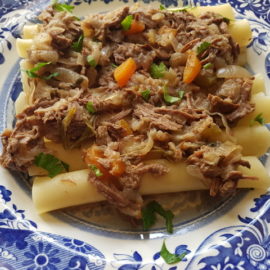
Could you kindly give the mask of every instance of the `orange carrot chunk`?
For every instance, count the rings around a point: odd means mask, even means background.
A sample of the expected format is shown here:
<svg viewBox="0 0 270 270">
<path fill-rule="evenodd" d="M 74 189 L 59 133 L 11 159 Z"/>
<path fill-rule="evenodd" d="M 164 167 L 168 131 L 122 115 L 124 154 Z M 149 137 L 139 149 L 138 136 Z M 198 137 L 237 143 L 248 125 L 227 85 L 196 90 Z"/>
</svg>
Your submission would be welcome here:
<svg viewBox="0 0 270 270">
<path fill-rule="evenodd" d="M 145 24 L 141 22 L 134 20 L 132 22 L 129 30 L 124 31 L 124 33 L 128 35 L 133 34 L 135 34 L 143 32 L 145 28 Z"/>
<path fill-rule="evenodd" d="M 117 124 L 121 126 L 124 131 L 125 134 L 123 135 L 127 136 L 132 134 L 133 132 L 129 124 L 126 120 L 122 119 L 118 121 L 117 120 Z"/>
<path fill-rule="evenodd" d="M 188 84 L 192 82 L 197 76 L 199 73 L 201 69 L 201 63 L 196 54 L 196 52 L 192 51 L 188 51 L 188 56 L 186 64 L 184 71 L 183 78 L 183 82 Z"/>
<path fill-rule="evenodd" d="M 124 162 L 120 159 L 116 159 L 111 162 L 111 167 L 110 174 L 116 177 L 118 177 L 122 175 L 125 171 L 125 169 L 126 167 Z"/>
<path fill-rule="evenodd" d="M 126 85 L 131 77 L 134 73 L 135 72 L 137 67 L 136 63 L 133 58 L 129 58 L 125 61 L 119 66 L 114 70 L 114 77 L 119 86 L 122 87 Z"/>
</svg>

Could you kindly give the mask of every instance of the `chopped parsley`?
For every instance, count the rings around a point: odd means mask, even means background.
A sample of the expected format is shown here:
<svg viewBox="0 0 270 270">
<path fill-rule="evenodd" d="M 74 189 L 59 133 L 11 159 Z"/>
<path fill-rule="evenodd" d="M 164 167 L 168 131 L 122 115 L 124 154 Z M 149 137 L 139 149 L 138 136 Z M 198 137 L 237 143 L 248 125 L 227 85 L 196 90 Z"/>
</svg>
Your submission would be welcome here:
<svg viewBox="0 0 270 270">
<path fill-rule="evenodd" d="M 97 166 L 93 164 L 90 164 L 88 165 L 90 169 L 94 172 L 97 177 L 99 177 L 103 176 L 103 174 Z"/>
<path fill-rule="evenodd" d="M 27 75 L 31 78 L 38 78 L 40 77 L 36 72 L 40 70 L 41 68 L 50 64 L 52 63 L 50 62 L 40 62 L 38 63 L 31 69 L 25 71 Z"/>
<path fill-rule="evenodd" d="M 48 173 L 49 177 L 51 177 L 51 178 L 59 174 L 60 173 L 67 172 L 69 169 L 69 165 L 50 154 L 46 154 L 42 152 L 40 154 L 35 157 L 34 162 L 35 165 L 44 169 L 49 172 Z"/>
<path fill-rule="evenodd" d="M 152 65 L 151 63 L 150 69 L 150 73 L 151 77 L 155 79 L 162 78 L 167 70 L 167 67 L 166 66 L 162 61 L 159 65 L 154 63 Z"/>
<path fill-rule="evenodd" d="M 124 30 L 126 31 L 130 29 L 131 28 L 132 20 L 133 22 L 133 17 L 132 15 L 128 15 L 122 20 L 121 25 L 123 29 Z"/>
<path fill-rule="evenodd" d="M 146 231 L 148 229 L 155 224 L 156 220 L 156 213 L 157 213 L 165 219 L 166 223 L 166 227 L 168 232 L 171 233 L 173 232 L 173 228 L 172 221 L 174 216 L 172 212 L 169 210 L 164 210 L 161 205 L 157 202 L 155 201 L 153 201 L 149 203 L 142 209 L 142 214 L 143 226 Z"/>
<path fill-rule="evenodd" d="M 86 108 L 88 112 L 92 114 L 95 113 L 95 109 L 93 105 L 93 103 L 94 102 L 88 101 L 86 105 Z"/>
<path fill-rule="evenodd" d="M 185 94 L 185 91 L 181 90 L 178 92 L 178 93 L 180 100 L 182 100 Z"/>
<path fill-rule="evenodd" d="M 183 260 L 183 259 L 186 255 L 186 254 L 184 251 L 183 253 L 179 255 L 175 254 L 169 252 L 166 246 L 165 241 L 164 239 L 160 253 L 160 255 L 164 260 L 167 264 L 174 264 L 179 262 Z"/>
<path fill-rule="evenodd" d="M 97 64 L 95 59 L 94 59 L 92 55 L 88 55 L 87 58 L 87 63 L 92 67 L 96 67 Z"/>
<path fill-rule="evenodd" d="M 223 21 L 227 23 L 228 25 L 231 21 L 232 20 L 226 17 L 223 17 Z"/>
<path fill-rule="evenodd" d="M 31 78 L 40 78 L 46 80 L 50 80 L 50 79 L 58 76 L 60 74 L 57 72 L 53 73 L 46 76 L 41 76 L 37 74 L 37 70 L 38 71 L 43 67 L 51 64 L 51 62 L 40 62 L 36 64 L 32 69 L 26 70 L 25 71 L 27 75 Z"/>
<path fill-rule="evenodd" d="M 150 93 L 151 93 L 149 89 L 147 89 L 143 91 L 142 90 L 141 95 L 145 101 L 148 101 L 150 97 Z"/>
<path fill-rule="evenodd" d="M 58 1 L 53 1 L 53 6 L 52 4 L 53 9 L 54 9 L 58 11 L 62 11 L 72 13 L 75 6 L 69 5 L 68 4 L 58 3 Z"/>
<path fill-rule="evenodd" d="M 213 67 L 213 64 L 211 63 L 205 63 L 207 64 L 203 65 L 203 69 L 209 69 Z"/>
<path fill-rule="evenodd" d="M 58 72 L 54 72 L 54 73 L 49 74 L 51 75 L 45 76 L 40 77 L 43 78 L 45 80 L 49 80 L 53 78 L 58 76 L 60 74 Z"/>
<path fill-rule="evenodd" d="M 71 46 L 72 49 L 77 52 L 81 52 L 82 50 L 84 37 L 83 34 L 81 34 L 77 41 L 74 41 Z"/>
<path fill-rule="evenodd" d="M 164 5 L 160 4 L 160 10 L 166 10 L 166 9 Z"/>
<path fill-rule="evenodd" d="M 194 7 L 187 6 L 179 8 L 174 9 L 170 9 L 169 7 L 169 9 L 165 7 L 165 6 L 161 4 L 160 6 L 160 10 L 166 10 L 170 12 L 186 12 L 191 9 Z"/>
<path fill-rule="evenodd" d="M 262 113 L 258 114 L 253 120 L 250 121 L 252 122 L 249 124 L 253 125 L 256 121 L 257 122 L 262 125 L 266 124 L 265 123 L 265 120 Z"/>
<path fill-rule="evenodd" d="M 209 48 L 211 44 L 212 43 L 206 42 L 202 42 L 197 48 L 197 55 L 199 55 Z"/>
<path fill-rule="evenodd" d="M 168 90 L 167 87 L 164 87 L 163 93 L 163 97 L 165 101 L 166 102 L 172 104 L 176 102 L 181 101 L 184 95 L 184 91 L 179 91 L 178 93 L 178 97 L 172 96 L 168 94 Z"/>
</svg>

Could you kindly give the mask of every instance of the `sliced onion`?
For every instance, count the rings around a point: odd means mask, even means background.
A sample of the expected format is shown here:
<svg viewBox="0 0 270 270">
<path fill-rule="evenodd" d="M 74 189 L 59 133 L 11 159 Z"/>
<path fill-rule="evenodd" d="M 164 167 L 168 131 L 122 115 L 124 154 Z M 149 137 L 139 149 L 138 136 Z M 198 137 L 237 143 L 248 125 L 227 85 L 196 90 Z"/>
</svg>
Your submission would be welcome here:
<svg viewBox="0 0 270 270">
<path fill-rule="evenodd" d="M 216 74 L 218 78 L 231 78 L 248 77 L 252 77 L 252 74 L 246 69 L 240 66 L 234 65 L 229 65 L 223 68 L 218 69 Z"/>
<path fill-rule="evenodd" d="M 63 81 L 63 82 L 75 84 L 79 81 L 81 81 L 80 85 L 82 86 L 80 87 L 87 87 L 88 85 L 88 79 L 87 77 L 82 75 L 75 72 L 70 69 L 65 68 L 61 67 L 58 67 L 54 69 L 53 72 L 57 72 L 58 73 L 57 80 Z"/>
</svg>

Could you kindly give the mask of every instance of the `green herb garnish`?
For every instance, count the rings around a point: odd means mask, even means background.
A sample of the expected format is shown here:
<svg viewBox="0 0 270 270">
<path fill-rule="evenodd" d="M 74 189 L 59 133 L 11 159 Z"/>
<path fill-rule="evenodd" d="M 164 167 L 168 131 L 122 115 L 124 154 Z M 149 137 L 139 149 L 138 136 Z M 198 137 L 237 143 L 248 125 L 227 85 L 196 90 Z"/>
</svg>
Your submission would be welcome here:
<svg viewBox="0 0 270 270">
<path fill-rule="evenodd" d="M 185 12 L 193 8 L 195 7 L 193 7 L 187 6 L 179 8 L 173 9 L 167 8 L 163 5 L 161 3 L 160 8 L 160 10 L 166 10 L 170 12 Z"/>
<path fill-rule="evenodd" d="M 25 71 L 27 75 L 31 78 L 38 78 L 40 77 L 36 72 L 40 70 L 41 68 L 50 64 L 52 63 L 50 62 L 40 62 L 36 64 L 32 69 L 28 70 Z"/>
<path fill-rule="evenodd" d="M 206 49 L 210 47 L 211 43 L 207 42 L 202 42 L 197 48 L 197 55 L 199 55 L 205 51 Z"/>
<path fill-rule="evenodd" d="M 147 89 L 143 91 L 142 90 L 141 95 L 145 101 L 148 101 L 150 97 L 150 91 L 151 90 Z"/>
<path fill-rule="evenodd" d="M 53 1 L 53 6 L 52 4 L 53 9 L 57 10 L 58 11 L 62 11 L 72 13 L 75 6 L 70 5 L 61 3 L 56 2 L 58 1 Z"/>
<path fill-rule="evenodd" d="M 160 4 L 160 10 L 165 10 L 166 9 L 164 5 Z"/>
<path fill-rule="evenodd" d="M 44 169 L 48 171 L 48 174 L 51 178 L 59 174 L 59 173 L 66 172 L 69 170 L 69 165 L 50 154 L 41 153 L 35 157 L 34 162 L 35 165 Z"/>
<path fill-rule="evenodd" d="M 128 30 L 130 29 L 132 23 L 133 17 L 132 15 L 127 15 L 122 21 L 121 23 L 123 30 L 127 31 Z"/>
<path fill-rule="evenodd" d="M 87 57 L 87 61 L 90 66 L 92 67 L 96 67 L 97 64 L 95 59 L 94 59 L 92 55 L 88 55 Z"/>
<path fill-rule="evenodd" d="M 185 94 L 185 91 L 181 90 L 178 92 L 178 93 L 180 100 L 182 100 Z"/>
<path fill-rule="evenodd" d="M 250 125 L 252 125 L 256 122 L 257 122 L 262 125 L 266 124 L 265 123 L 265 120 L 262 113 L 258 114 L 252 121 L 251 119 Z"/>
<path fill-rule="evenodd" d="M 186 253 L 185 252 L 180 255 L 170 253 L 167 248 L 165 242 L 165 240 L 164 239 L 161 250 L 160 255 L 164 260 L 167 264 L 174 264 L 179 262 L 183 260 L 183 259 L 186 255 Z"/>
<path fill-rule="evenodd" d="M 86 105 L 86 108 L 88 112 L 92 114 L 95 113 L 95 109 L 93 105 L 93 103 L 94 102 L 88 101 Z"/>
<path fill-rule="evenodd" d="M 223 21 L 227 23 L 228 25 L 231 21 L 232 20 L 226 17 L 223 17 Z"/>
<path fill-rule="evenodd" d="M 164 87 L 163 93 L 163 97 L 165 101 L 166 102 L 172 104 L 176 102 L 181 101 L 184 95 L 184 91 L 179 91 L 178 93 L 179 97 L 172 96 L 168 94 L 168 90 L 167 87 Z"/>
<path fill-rule="evenodd" d="M 41 78 L 45 80 L 49 80 L 53 78 L 58 76 L 60 74 L 58 72 L 54 72 L 54 73 L 49 74 L 51 75 L 45 76 L 41 76 Z"/>
<path fill-rule="evenodd" d="M 211 63 L 205 63 L 207 64 L 203 65 L 203 69 L 209 69 L 213 67 L 213 64 Z"/>
<path fill-rule="evenodd" d="M 114 68 L 117 68 L 119 66 L 113 63 L 110 65 Z"/>
<path fill-rule="evenodd" d="M 83 41 L 84 37 L 83 34 L 81 34 L 77 41 L 73 42 L 71 46 L 72 49 L 77 52 L 81 52 L 82 50 L 83 45 Z"/>
<path fill-rule="evenodd" d="M 167 67 L 166 66 L 162 61 L 159 65 L 154 63 L 152 65 L 151 63 L 150 70 L 150 75 L 153 77 L 151 78 L 159 79 L 157 78 L 162 78 L 167 70 Z"/>
<path fill-rule="evenodd" d="M 93 164 L 90 164 L 88 165 L 90 169 L 94 172 L 97 177 L 99 177 L 103 176 L 103 174 L 97 166 Z"/>
<path fill-rule="evenodd" d="M 157 213 L 165 219 L 166 223 L 166 227 L 168 232 L 171 233 L 173 232 L 173 228 L 172 221 L 174 216 L 172 212 L 169 210 L 164 210 L 161 205 L 157 202 L 155 201 L 153 201 L 149 203 L 142 209 L 142 214 L 143 226 L 146 230 L 153 226 L 156 221 L 156 213 Z"/>
</svg>

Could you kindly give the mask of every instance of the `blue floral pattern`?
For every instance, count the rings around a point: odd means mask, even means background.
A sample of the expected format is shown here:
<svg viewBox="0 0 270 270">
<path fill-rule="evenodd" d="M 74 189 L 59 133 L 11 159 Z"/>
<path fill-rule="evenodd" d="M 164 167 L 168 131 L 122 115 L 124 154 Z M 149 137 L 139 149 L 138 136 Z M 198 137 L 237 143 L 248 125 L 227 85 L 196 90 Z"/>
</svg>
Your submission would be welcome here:
<svg viewBox="0 0 270 270">
<path fill-rule="evenodd" d="M 79 240 L 46 233 L 38 232 L 36 223 L 26 218 L 25 214 L 25 210 L 18 209 L 16 205 L 12 203 L 12 192 L 2 185 L 0 185 L 0 197 L 3 209 L 0 213 L 0 269 L 6 269 L 10 270 L 14 269 L 37 270 L 52 270 L 63 269 L 67 270 L 76 269 L 86 269 L 103 270 L 105 266 L 105 257 L 101 252 L 91 245 Z"/>
<path fill-rule="evenodd" d="M 254 217 L 239 217 L 240 225 L 222 228 L 214 232 L 205 239 L 192 254 L 196 254 L 191 258 L 187 257 L 181 262 L 176 265 L 166 265 L 161 257 L 158 250 L 153 251 L 152 262 L 147 261 L 143 255 L 143 250 L 137 250 L 130 253 L 112 253 L 114 261 L 107 264 L 108 269 L 129 270 L 147 269 L 156 270 L 175 270 L 179 269 L 194 270 L 265 270 L 270 269 L 270 235 L 269 231 L 270 215 L 270 192 L 255 200 L 255 206 L 249 210 Z M 18 208 L 12 201 L 12 192 L 4 186 L 0 185 L 0 237 L 0 269 L 6 270 L 25 269 L 29 270 L 80 269 L 103 270 L 106 265 L 106 259 L 103 253 L 90 244 L 80 240 L 42 232 L 38 231 L 37 224 L 33 221 L 26 218 L 25 211 Z M 7 53 L 13 50 L 14 39 L 18 37 L 25 20 L 35 22 L 36 16 L 44 5 L 50 1 L 34 0 L 0 0 L 0 65 L 5 63 Z M 270 79 L 270 53 L 268 53 L 270 44 L 270 0 L 229 0 L 237 11 L 239 18 L 247 17 L 250 21 L 254 37 L 249 46 L 258 55 L 266 55 L 264 64 L 266 72 Z M 227 3 L 227 0 L 183 0 L 184 5 L 203 5 Z M 174 251 L 176 255 L 184 252 L 188 255 L 192 251 L 183 243 L 178 243 Z M 90 4 L 98 0 L 69 0 L 65 2 L 78 6 L 84 3 Z M 11 96 L 12 100 L 15 101 L 21 88 L 19 78 L 15 83 L 16 87 Z M 178 0 L 161 0 L 160 2 L 166 6 L 178 6 Z M 101 0 L 107 4 L 114 0 Z M 155 0 L 142 0 L 147 4 Z M 23 16 L 19 9 L 24 10 Z M 120 0 L 125 3 L 129 0 Z"/>
<path fill-rule="evenodd" d="M 270 269 L 270 235 L 269 231 L 270 213 L 270 193 L 262 195 L 260 198 L 255 199 L 255 207 L 251 208 L 250 211 L 257 214 L 255 218 L 245 217 L 238 216 L 243 225 L 227 227 L 215 232 L 209 236 L 205 240 L 196 251 L 197 255 L 193 257 L 186 269 L 187 270 L 197 269 L 200 270 L 209 270 L 234 269 L 243 270 L 247 269 L 252 270 L 266 270 Z M 258 219 L 258 214 L 262 208 L 263 212 Z"/>
</svg>

